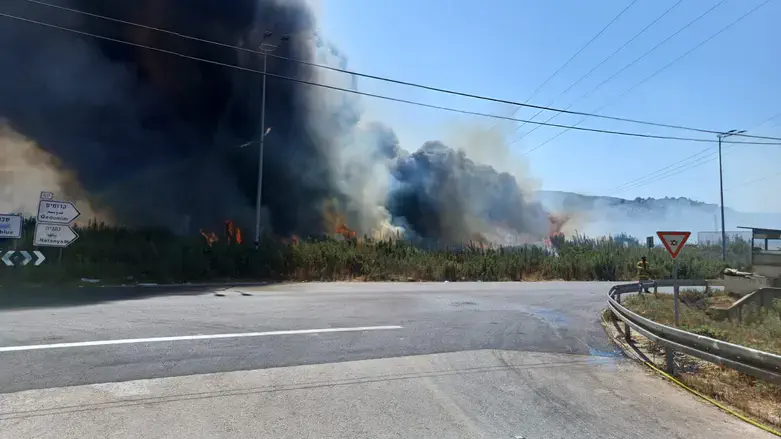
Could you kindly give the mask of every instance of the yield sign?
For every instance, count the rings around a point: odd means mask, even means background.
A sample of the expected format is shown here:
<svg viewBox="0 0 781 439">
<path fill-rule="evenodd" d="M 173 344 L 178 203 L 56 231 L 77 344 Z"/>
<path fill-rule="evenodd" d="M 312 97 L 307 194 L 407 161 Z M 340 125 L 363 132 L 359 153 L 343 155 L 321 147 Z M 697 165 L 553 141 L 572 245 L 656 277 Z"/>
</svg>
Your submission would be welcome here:
<svg viewBox="0 0 781 439">
<path fill-rule="evenodd" d="M 674 260 L 676 258 L 691 234 L 691 232 L 685 231 L 659 231 L 657 234 L 663 244 Z"/>
</svg>

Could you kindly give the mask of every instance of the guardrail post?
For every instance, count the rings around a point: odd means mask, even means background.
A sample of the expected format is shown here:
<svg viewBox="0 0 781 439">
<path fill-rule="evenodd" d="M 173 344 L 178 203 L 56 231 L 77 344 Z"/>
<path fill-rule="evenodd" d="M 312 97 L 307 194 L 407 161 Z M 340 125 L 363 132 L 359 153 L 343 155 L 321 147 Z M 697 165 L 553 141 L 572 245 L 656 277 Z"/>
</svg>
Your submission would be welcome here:
<svg viewBox="0 0 781 439">
<path fill-rule="evenodd" d="M 674 352 L 673 350 L 669 348 L 665 348 L 666 362 L 666 372 L 670 374 L 674 374 Z"/>
<path fill-rule="evenodd" d="M 628 323 L 624 322 L 624 331 L 625 339 L 627 342 L 631 342 L 631 336 L 630 327 Z"/>
<path fill-rule="evenodd" d="M 654 281 L 654 294 L 657 294 L 658 292 L 658 282 L 656 281 Z"/>
</svg>

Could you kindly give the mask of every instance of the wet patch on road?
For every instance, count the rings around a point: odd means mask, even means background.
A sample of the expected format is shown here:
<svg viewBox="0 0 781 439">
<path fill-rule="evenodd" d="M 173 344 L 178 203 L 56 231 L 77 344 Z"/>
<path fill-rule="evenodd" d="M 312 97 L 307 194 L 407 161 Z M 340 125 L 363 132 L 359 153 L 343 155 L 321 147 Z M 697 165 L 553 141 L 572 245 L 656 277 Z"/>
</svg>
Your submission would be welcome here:
<svg viewBox="0 0 781 439">
<path fill-rule="evenodd" d="M 548 323 L 552 324 L 556 326 L 566 326 L 569 324 L 569 320 L 567 316 L 563 313 L 559 311 L 554 310 L 545 308 L 532 308 L 528 310 L 535 316 L 539 318 Z"/>
<path fill-rule="evenodd" d="M 587 346 L 590 355 L 598 357 L 617 358 L 622 358 L 623 354 L 620 350 L 602 350 L 595 348 L 591 346 Z"/>
<path fill-rule="evenodd" d="M 451 302 L 450 305 L 453 306 L 459 307 L 460 306 L 473 306 L 478 304 L 476 302 L 468 301 L 454 301 L 456 302 Z"/>
</svg>

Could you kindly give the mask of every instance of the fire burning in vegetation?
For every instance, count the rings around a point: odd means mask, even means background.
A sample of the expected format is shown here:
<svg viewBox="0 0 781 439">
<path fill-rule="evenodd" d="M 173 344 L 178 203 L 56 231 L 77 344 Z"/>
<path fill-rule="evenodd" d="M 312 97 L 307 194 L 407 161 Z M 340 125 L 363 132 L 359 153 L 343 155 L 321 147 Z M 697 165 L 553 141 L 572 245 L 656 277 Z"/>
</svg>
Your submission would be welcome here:
<svg viewBox="0 0 781 439">
<path fill-rule="evenodd" d="M 452 147 L 436 140 L 420 145 L 402 145 L 391 127 L 367 119 L 357 96 L 268 77 L 265 92 L 259 87 L 258 76 L 245 70 L 257 68 L 258 58 L 226 46 L 257 47 L 267 31 L 291 37 L 274 52 L 280 56 L 344 68 L 348 60 L 318 32 L 317 14 L 306 0 L 134 0 L 58 0 L 61 5 L 126 21 L 106 27 L 104 21 L 72 17 L 67 27 L 247 69 L 229 69 L 168 54 L 135 49 L 113 42 L 67 33 L 44 32 L 28 23 L 9 22 L 0 27 L 0 62 L 5 80 L 0 82 L 0 117 L 44 152 L 30 167 L 44 165 L 44 156 L 56 173 L 66 174 L 120 226 L 165 226 L 183 234 L 195 235 L 195 226 L 217 231 L 227 217 L 225 235 L 200 230 L 209 247 L 220 241 L 242 245 L 241 232 L 232 222 L 252 222 L 256 199 L 263 200 L 263 229 L 278 236 L 335 236 L 356 242 L 364 236 L 384 237 L 392 233 L 415 241 L 457 245 L 470 242 L 499 245 L 534 243 L 562 230 L 563 222 L 550 220 L 545 209 L 521 189 L 515 175 L 481 163 L 504 162 L 508 151 L 501 138 L 494 147 L 485 136 L 468 140 L 475 148 Z M 302 64 L 271 58 L 268 67 L 278 75 L 358 90 L 354 78 Z M 45 22 L 62 23 L 61 12 L 7 2 L 10 13 Z M 166 29 L 225 44 L 218 47 L 138 28 L 128 23 Z M 251 142 L 266 133 L 273 146 L 263 150 L 263 194 L 257 194 L 259 147 Z M 268 125 L 273 131 L 260 132 L 261 101 L 265 104 Z"/>
<path fill-rule="evenodd" d="M 241 245 L 243 242 L 242 233 L 240 228 L 235 226 L 234 222 L 231 220 L 225 220 L 225 230 L 224 232 L 226 241 L 229 245 L 233 243 Z M 205 239 L 205 243 L 210 247 L 211 247 L 220 240 L 217 234 L 213 232 L 206 232 L 202 229 L 200 229 L 200 234 Z"/>
<path fill-rule="evenodd" d="M 336 203 L 333 202 L 329 203 L 324 203 L 323 214 L 325 230 L 341 238 L 348 240 L 357 238 L 357 233 L 349 227 L 347 225 L 346 216 L 339 211 Z"/>
<path fill-rule="evenodd" d="M 217 235 L 213 232 L 206 232 L 202 229 L 201 228 L 200 233 L 204 238 L 206 243 L 209 247 L 212 247 L 215 243 L 219 242 L 219 239 Z"/>
</svg>

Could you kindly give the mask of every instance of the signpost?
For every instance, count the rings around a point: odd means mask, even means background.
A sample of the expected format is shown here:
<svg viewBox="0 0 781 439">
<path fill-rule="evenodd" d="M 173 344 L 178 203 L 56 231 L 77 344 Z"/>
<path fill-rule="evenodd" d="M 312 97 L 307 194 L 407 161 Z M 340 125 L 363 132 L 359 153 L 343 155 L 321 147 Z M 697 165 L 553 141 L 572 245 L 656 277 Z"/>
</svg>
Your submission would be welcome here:
<svg viewBox="0 0 781 439">
<path fill-rule="evenodd" d="M 0 239 L 20 239 L 22 234 L 23 218 L 21 215 L 14 215 L 0 214 Z"/>
<path fill-rule="evenodd" d="M 62 249 L 67 247 L 79 238 L 78 234 L 68 225 L 81 215 L 79 211 L 72 202 L 53 200 L 54 195 L 49 192 L 41 192 L 37 215 L 37 220 L 34 238 L 34 245 L 39 246 L 56 247 L 60 248 L 60 261 L 62 257 Z"/>
<path fill-rule="evenodd" d="M 40 192 L 40 197 L 37 214 L 33 245 L 43 247 L 60 247 L 60 258 L 62 254 L 62 248 L 67 247 L 79 238 L 78 234 L 68 225 L 81 215 L 73 203 L 65 201 L 55 201 L 53 192 Z M 0 252 L 0 266 L 4 265 L 9 267 L 20 266 L 25 266 L 32 262 L 34 266 L 39 266 L 47 259 L 40 251 L 36 250 L 30 252 L 23 250 L 18 251 L 15 248 L 4 253 Z M 24 218 L 20 215 L 0 214 L 0 239 L 21 239 L 24 227 Z"/>
<path fill-rule="evenodd" d="M 44 246 L 64 248 L 68 246 L 78 239 L 78 235 L 69 225 L 38 223 L 37 222 L 35 230 L 34 245 L 39 246 Z"/>
<path fill-rule="evenodd" d="M 658 231 L 657 235 L 670 255 L 673 259 L 673 271 L 674 291 L 673 295 L 674 309 L 674 323 L 677 328 L 679 324 L 679 294 L 678 271 L 678 265 L 676 259 L 680 253 L 691 234 L 689 231 Z M 674 368 L 673 356 L 674 352 L 670 349 L 666 349 L 666 359 L 668 372 L 672 373 Z"/>
<path fill-rule="evenodd" d="M 72 203 L 63 201 L 57 201 L 41 200 L 39 203 L 37 218 L 37 222 L 42 223 L 67 224 L 75 220 L 80 214 L 77 208 Z"/>
</svg>

